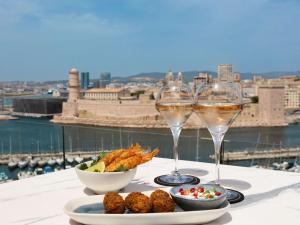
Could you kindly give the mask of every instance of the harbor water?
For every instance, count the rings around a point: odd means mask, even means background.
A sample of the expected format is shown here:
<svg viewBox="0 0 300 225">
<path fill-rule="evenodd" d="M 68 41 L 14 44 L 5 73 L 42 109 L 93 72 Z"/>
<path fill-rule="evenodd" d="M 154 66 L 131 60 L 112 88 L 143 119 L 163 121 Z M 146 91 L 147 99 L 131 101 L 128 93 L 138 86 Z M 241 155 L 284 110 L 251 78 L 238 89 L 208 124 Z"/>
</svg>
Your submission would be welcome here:
<svg viewBox="0 0 300 225">
<path fill-rule="evenodd" d="M 37 154 L 45 152 L 61 153 L 63 148 L 62 139 L 64 133 L 65 152 L 109 150 L 129 146 L 137 142 L 147 149 L 160 148 L 159 157 L 172 158 L 172 148 L 173 142 L 170 129 L 117 128 L 75 125 L 65 125 L 63 130 L 61 125 L 55 124 L 47 119 L 20 118 L 16 120 L 0 121 L 0 154 L 29 153 L 33 153 Z M 296 124 L 285 127 L 266 127 L 244 128 L 230 128 L 225 137 L 225 151 L 250 151 L 272 149 L 277 148 L 300 147 L 300 124 Z M 179 149 L 180 159 L 210 162 L 209 156 L 213 154 L 213 145 L 210 135 L 206 129 L 193 130 L 187 129 L 182 131 L 179 142 Z M 245 166 L 249 166 L 256 162 L 250 161 L 231 162 L 230 163 Z M 1 165 L 0 172 L 3 171 L 10 173 L 5 166 Z"/>
</svg>

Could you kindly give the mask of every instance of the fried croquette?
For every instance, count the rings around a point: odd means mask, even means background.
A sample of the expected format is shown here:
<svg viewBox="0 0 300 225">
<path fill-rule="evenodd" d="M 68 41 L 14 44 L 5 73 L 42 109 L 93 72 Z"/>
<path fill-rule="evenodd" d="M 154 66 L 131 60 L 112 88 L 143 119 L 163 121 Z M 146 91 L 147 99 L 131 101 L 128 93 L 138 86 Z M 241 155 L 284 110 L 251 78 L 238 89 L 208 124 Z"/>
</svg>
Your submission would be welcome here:
<svg viewBox="0 0 300 225">
<path fill-rule="evenodd" d="M 151 193 L 150 198 L 151 202 L 152 201 L 156 199 L 165 198 L 170 198 L 169 194 L 166 192 L 162 190 L 158 189 Z"/>
<path fill-rule="evenodd" d="M 125 211 L 125 202 L 122 197 L 118 193 L 114 192 L 107 192 L 104 197 L 103 203 L 104 205 L 105 212 L 109 214 L 123 214 Z"/>
<path fill-rule="evenodd" d="M 167 212 L 174 212 L 175 208 L 175 204 L 173 200 L 169 197 L 168 198 L 154 199 L 152 202 L 152 211 L 156 213 Z"/>
<path fill-rule="evenodd" d="M 151 212 L 152 205 L 149 197 L 139 192 L 132 192 L 132 193 L 128 195 L 125 199 L 125 204 L 128 209 L 135 213 L 147 213 Z"/>
<path fill-rule="evenodd" d="M 173 200 L 168 193 L 162 190 L 158 189 L 151 194 L 150 199 L 152 207 L 152 211 L 157 213 L 160 212 L 173 212 L 175 209 L 175 204 Z"/>
</svg>

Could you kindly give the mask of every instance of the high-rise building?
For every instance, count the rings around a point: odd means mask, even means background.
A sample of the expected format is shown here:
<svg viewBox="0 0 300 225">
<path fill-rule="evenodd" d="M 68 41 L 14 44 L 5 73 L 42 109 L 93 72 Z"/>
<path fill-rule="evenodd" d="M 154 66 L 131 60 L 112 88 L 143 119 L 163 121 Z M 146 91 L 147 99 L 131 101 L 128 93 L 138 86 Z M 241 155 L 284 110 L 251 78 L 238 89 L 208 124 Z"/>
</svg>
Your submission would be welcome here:
<svg viewBox="0 0 300 225">
<path fill-rule="evenodd" d="M 219 64 L 217 69 L 218 73 L 218 80 L 221 81 L 233 81 L 233 68 L 232 64 Z"/>
<path fill-rule="evenodd" d="M 87 89 L 89 85 L 89 72 L 81 72 L 80 88 L 83 89 Z"/>
<path fill-rule="evenodd" d="M 100 80 L 99 87 L 101 88 L 105 88 L 106 86 L 107 85 L 111 83 L 111 73 L 109 72 L 104 72 L 100 74 Z"/>
</svg>

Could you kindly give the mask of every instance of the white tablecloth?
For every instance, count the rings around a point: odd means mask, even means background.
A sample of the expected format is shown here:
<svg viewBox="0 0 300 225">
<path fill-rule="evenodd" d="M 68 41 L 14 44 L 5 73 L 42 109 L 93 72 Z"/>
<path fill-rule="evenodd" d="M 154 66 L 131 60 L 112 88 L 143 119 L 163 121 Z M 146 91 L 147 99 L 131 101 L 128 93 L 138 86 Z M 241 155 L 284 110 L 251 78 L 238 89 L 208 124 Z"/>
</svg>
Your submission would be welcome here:
<svg viewBox="0 0 300 225">
<path fill-rule="evenodd" d="M 234 224 L 238 225 L 251 224 L 273 224 L 300 224 L 300 174 L 296 173 L 222 165 L 221 168 L 221 177 L 227 184 L 227 186 L 240 191 L 245 195 L 245 201 L 232 205 L 229 212 L 219 219 L 210 224 Z M 74 169 L 51 173 L 8 183 L 0 184 L 0 224 L 5 225 L 12 224 L 16 225 L 23 224 L 47 224 L 51 225 L 70 224 L 79 224 L 74 221 L 70 220 L 68 216 L 64 214 L 63 209 L 65 203 L 74 198 L 80 197 L 93 194 L 84 187 L 77 178 Z M 123 192 L 155 190 L 158 187 L 168 189 L 155 184 L 153 180 L 156 176 L 167 173 L 173 169 L 173 160 L 158 158 L 154 158 L 152 161 L 140 166 L 133 182 L 126 187 Z M 181 172 L 199 176 L 202 184 L 214 179 L 214 164 L 186 161 L 180 161 Z"/>
</svg>

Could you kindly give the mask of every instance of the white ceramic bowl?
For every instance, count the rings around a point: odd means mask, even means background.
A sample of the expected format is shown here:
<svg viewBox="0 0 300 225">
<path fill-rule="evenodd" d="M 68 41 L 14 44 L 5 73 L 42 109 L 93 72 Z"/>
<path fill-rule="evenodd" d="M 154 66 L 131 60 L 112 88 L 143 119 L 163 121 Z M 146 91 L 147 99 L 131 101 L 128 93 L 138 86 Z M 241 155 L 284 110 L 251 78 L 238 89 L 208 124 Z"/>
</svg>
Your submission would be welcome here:
<svg viewBox="0 0 300 225">
<path fill-rule="evenodd" d="M 79 169 L 81 163 L 74 168 L 79 179 L 84 185 L 98 194 L 110 191 L 117 191 L 124 187 L 128 185 L 134 177 L 136 173 L 137 168 L 134 168 L 124 172 L 106 172 L 102 173 L 85 171 Z M 89 166 L 93 162 L 91 161 L 90 161 L 85 163 Z"/>
</svg>

